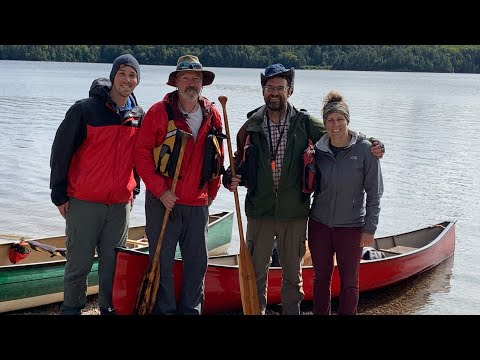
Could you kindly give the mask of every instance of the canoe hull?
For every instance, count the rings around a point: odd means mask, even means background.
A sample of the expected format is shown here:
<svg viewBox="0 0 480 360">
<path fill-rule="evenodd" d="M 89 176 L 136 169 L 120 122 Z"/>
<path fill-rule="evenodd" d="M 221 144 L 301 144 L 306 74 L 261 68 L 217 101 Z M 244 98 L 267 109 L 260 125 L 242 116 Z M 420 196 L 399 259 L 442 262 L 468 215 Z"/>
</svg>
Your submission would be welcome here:
<svg viewBox="0 0 480 360">
<path fill-rule="evenodd" d="M 421 236 L 430 239 L 428 244 L 409 253 L 395 255 L 379 260 L 362 261 L 360 266 L 359 285 L 360 292 L 382 288 L 393 284 L 434 267 L 452 255 L 455 248 L 455 222 L 445 222 L 440 229 L 435 226 L 396 236 L 376 239 L 377 244 L 387 243 L 391 239 L 412 238 L 412 241 Z M 205 291 L 204 314 L 222 313 L 236 311 L 241 311 L 242 307 L 239 283 L 238 262 L 234 265 L 220 265 L 212 263 L 224 258 L 226 263 L 233 263 L 236 254 L 210 259 L 205 279 Z M 118 314 L 133 314 L 137 291 L 142 277 L 148 265 L 149 259 L 148 254 L 134 250 L 124 249 L 117 249 L 117 265 L 114 282 L 113 299 L 114 306 Z M 268 304 L 281 304 L 280 290 L 281 286 L 281 268 L 273 267 L 269 269 L 268 284 Z M 314 273 L 311 265 L 302 267 L 303 278 L 304 300 L 310 301 L 313 297 L 312 290 Z M 176 259 L 174 266 L 174 279 L 176 298 L 179 299 L 183 273 L 182 260 Z M 338 297 L 340 288 L 338 269 L 335 265 L 331 288 L 333 297 Z"/>
<path fill-rule="evenodd" d="M 60 256 L 51 257 L 50 253 L 32 250 L 31 254 L 25 259 L 16 264 L 11 264 L 8 259 L 8 250 L 12 244 L 0 244 L 0 313 L 40 306 L 63 301 L 63 294 L 64 272 L 66 260 Z M 209 226 L 209 239 L 208 243 L 209 255 L 217 255 L 227 250 L 231 242 L 231 238 L 234 212 L 230 211 L 211 215 Z M 98 260 L 95 259 L 88 277 L 87 295 L 98 294 Z M 38 242 L 55 246 L 60 248 L 65 246 L 65 236 L 52 237 L 54 238 L 37 239 Z M 144 237 L 144 226 L 129 228 L 129 239 L 139 239 Z"/>
</svg>

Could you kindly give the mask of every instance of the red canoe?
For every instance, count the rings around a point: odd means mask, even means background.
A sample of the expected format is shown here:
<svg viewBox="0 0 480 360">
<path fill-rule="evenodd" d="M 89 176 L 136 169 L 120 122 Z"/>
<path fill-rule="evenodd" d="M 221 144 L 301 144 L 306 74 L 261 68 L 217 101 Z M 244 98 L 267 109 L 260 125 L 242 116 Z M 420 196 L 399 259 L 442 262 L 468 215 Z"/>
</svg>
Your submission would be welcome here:
<svg viewBox="0 0 480 360">
<path fill-rule="evenodd" d="M 454 254 L 455 245 L 455 222 L 446 221 L 429 227 L 402 234 L 375 239 L 375 248 L 383 252 L 387 257 L 375 260 L 361 260 L 359 280 L 360 292 L 381 288 L 398 282 L 435 266 Z M 210 257 L 205 282 L 205 293 L 204 314 L 211 314 L 236 311 L 241 311 L 242 307 L 240 294 L 237 255 L 225 255 L 221 256 Z M 149 261 L 148 249 L 141 250 L 117 248 L 117 266 L 114 280 L 113 303 L 117 314 L 133 314 L 135 301 L 139 285 Z M 269 271 L 268 286 L 268 304 L 280 304 L 281 267 L 271 267 Z M 303 284 L 306 301 L 312 300 L 313 269 L 308 251 L 304 260 L 303 273 Z M 181 259 L 176 259 L 174 267 L 175 289 L 178 300 L 182 280 L 183 268 Z M 339 293 L 339 278 L 336 266 L 332 280 L 332 296 L 337 297 Z"/>
</svg>

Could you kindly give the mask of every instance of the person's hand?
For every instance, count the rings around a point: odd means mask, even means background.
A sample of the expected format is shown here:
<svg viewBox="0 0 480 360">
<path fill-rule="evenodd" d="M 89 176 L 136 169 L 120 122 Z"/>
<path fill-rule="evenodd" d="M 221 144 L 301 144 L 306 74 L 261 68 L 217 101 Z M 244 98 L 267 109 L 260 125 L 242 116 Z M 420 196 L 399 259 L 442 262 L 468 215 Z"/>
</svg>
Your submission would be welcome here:
<svg viewBox="0 0 480 360">
<path fill-rule="evenodd" d="M 385 147 L 383 143 L 381 141 L 377 140 L 373 140 L 372 143 L 373 145 L 371 149 L 371 153 L 379 159 L 382 159 L 385 153 Z"/>
<path fill-rule="evenodd" d="M 66 219 L 66 215 L 69 209 L 69 201 L 68 201 L 65 203 L 57 206 L 57 207 L 61 215 Z"/>
<path fill-rule="evenodd" d="M 241 175 L 237 174 L 236 176 L 231 178 L 231 182 L 229 190 L 230 192 L 234 192 L 238 187 L 240 182 L 241 182 Z"/>
<path fill-rule="evenodd" d="M 373 234 L 363 233 L 362 231 L 361 236 L 360 243 L 360 247 L 372 247 L 374 243 L 374 236 Z"/>
<path fill-rule="evenodd" d="M 135 198 L 133 196 L 132 199 L 130 201 L 130 206 L 131 204 L 130 211 L 132 211 L 134 203 Z"/>
<path fill-rule="evenodd" d="M 172 210 L 175 204 L 175 203 L 178 199 L 178 197 L 174 195 L 171 191 L 172 190 L 166 190 L 160 197 L 160 199 L 165 207 L 166 207 L 166 209 Z"/>
</svg>

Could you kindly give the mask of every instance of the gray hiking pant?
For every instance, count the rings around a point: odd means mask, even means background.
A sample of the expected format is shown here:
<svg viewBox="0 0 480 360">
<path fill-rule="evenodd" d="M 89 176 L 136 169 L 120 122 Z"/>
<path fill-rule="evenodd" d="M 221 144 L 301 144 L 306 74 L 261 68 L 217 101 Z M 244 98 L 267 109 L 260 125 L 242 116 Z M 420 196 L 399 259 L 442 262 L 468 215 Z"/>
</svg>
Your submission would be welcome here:
<svg viewBox="0 0 480 360">
<path fill-rule="evenodd" d="M 67 260 L 65 268 L 64 285 L 64 301 L 60 309 L 62 315 L 79 314 L 86 304 L 86 295 L 88 276 L 92 268 L 96 251 L 98 255 L 99 299 L 99 305 L 102 314 L 111 313 L 113 309 L 112 298 L 113 282 L 116 263 L 116 256 L 115 247 L 124 245 L 127 239 L 130 213 L 130 203 L 106 205 L 101 203 L 90 202 L 71 198 L 70 205 L 66 218 L 66 234 Z"/>
<path fill-rule="evenodd" d="M 208 206 L 192 206 L 176 204 L 169 217 L 161 247 L 160 260 L 160 284 L 153 314 L 186 314 L 197 315 L 201 314 L 204 300 L 204 280 L 207 268 L 208 256 L 207 240 L 208 224 Z M 165 208 L 162 202 L 147 190 L 145 203 L 146 225 L 146 232 L 150 249 L 150 260 L 152 261 L 159 238 L 165 212 Z M 177 243 L 179 243 L 182 256 L 183 270 L 183 281 L 181 288 L 180 297 L 177 305 L 175 295 L 173 272 L 175 254 Z"/>
</svg>

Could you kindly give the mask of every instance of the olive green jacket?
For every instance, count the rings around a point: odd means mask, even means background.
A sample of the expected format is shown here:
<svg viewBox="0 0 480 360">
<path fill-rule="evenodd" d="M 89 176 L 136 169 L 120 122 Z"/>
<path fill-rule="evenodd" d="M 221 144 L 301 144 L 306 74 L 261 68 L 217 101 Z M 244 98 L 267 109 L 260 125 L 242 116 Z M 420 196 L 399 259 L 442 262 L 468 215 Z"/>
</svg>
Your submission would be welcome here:
<svg viewBox="0 0 480 360">
<path fill-rule="evenodd" d="M 299 111 L 289 104 L 290 109 L 289 128 L 287 135 L 287 143 L 282 166 L 282 172 L 277 193 L 274 187 L 268 143 L 266 136 L 262 129 L 262 124 L 266 107 L 265 105 L 258 109 L 246 122 L 239 131 L 237 135 L 237 150 L 235 154 L 235 165 L 238 170 L 243 156 L 243 151 L 247 135 L 250 134 L 250 142 L 258 146 L 258 166 L 256 191 L 252 194 L 247 193 L 245 201 L 245 212 L 247 217 L 260 218 L 268 218 L 283 221 L 308 217 L 310 205 L 310 194 L 302 193 L 302 182 L 303 164 L 302 155 L 308 144 L 305 120 L 309 120 L 311 141 L 315 144 L 325 132 L 324 123 L 303 111 Z M 228 179 L 224 184 L 229 183 Z"/>
</svg>

